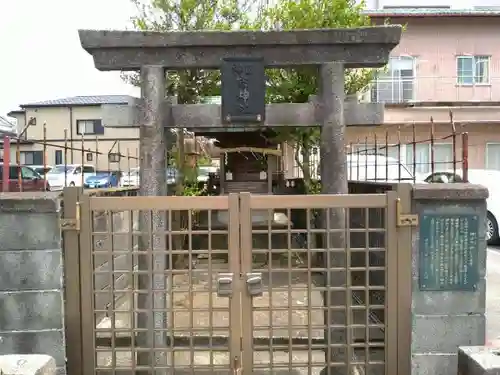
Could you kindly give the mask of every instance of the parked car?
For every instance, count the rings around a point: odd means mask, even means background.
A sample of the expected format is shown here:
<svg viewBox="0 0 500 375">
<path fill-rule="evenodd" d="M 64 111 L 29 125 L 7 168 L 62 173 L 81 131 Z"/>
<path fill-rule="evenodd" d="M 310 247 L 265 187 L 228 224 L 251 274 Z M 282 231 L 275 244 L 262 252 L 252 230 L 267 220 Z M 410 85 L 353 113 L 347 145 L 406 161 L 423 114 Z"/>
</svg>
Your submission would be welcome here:
<svg viewBox="0 0 500 375">
<path fill-rule="evenodd" d="M 17 166 L 9 165 L 9 174 L 8 187 L 9 191 L 14 192 L 20 191 L 21 189 L 19 185 L 19 167 L 21 171 L 21 174 L 22 191 L 47 191 L 51 189 L 49 183 L 44 180 L 42 176 L 41 176 L 31 168 L 27 166 Z M 3 184 L 6 183 L 3 179 L 3 164 L 0 164 L 0 191 L 3 191 Z"/>
<path fill-rule="evenodd" d="M 52 166 L 34 165 L 29 165 L 33 170 L 42 176 L 46 175 L 52 168 Z"/>
<path fill-rule="evenodd" d="M 124 172 L 121 178 L 120 182 L 120 186 L 124 187 L 139 186 L 140 181 L 140 177 L 139 168 L 134 168 L 128 172 Z M 166 167 L 166 180 L 167 184 L 171 185 L 176 183 L 179 175 L 178 170 L 172 167 Z"/>
<path fill-rule="evenodd" d="M 121 187 L 135 187 L 139 185 L 139 168 L 133 168 L 128 171 L 123 172 L 119 183 Z"/>
<path fill-rule="evenodd" d="M 500 179 L 500 171 L 473 169 L 468 169 L 468 182 L 485 186 L 489 191 L 489 196 L 487 199 L 487 210 L 486 239 L 489 244 L 497 244 L 500 240 L 499 224 L 500 216 L 500 194 L 497 193 Z M 426 183 L 458 183 L 463 182 L 461 169 L 454 171 L 440 171 L 429 175 L 425 180 Z"/>
<path fill-rule="evenodd" d="M 95 175 L 92 175 L 86 178 L 84 185 L 85 188 L 110 188 L 119 186 L 120 178 L 123 172 L 117 171 L 97 171 Z"/>
<path fill-rule="evenodd" d="M 62 190 L 66 186 L 82 186 L 85 180 L 89 177 L 95 175 L 96 171 L 95 167 L 91 165 L 86 165 L 72 164 L 64 165 L 55 165 L 47 174 L 47 178 L 53 191 L 58 190 Z"/>
<path fill-rule="evenodd" d="M 394 158 L 376 154 L 346 154 L 347 164 L 347 174 L 348 180 L 359 181 L 402 182 L 413 182 L 415 178 L 414 174 L 410 170 L 408 166 Z"/>
</svg>

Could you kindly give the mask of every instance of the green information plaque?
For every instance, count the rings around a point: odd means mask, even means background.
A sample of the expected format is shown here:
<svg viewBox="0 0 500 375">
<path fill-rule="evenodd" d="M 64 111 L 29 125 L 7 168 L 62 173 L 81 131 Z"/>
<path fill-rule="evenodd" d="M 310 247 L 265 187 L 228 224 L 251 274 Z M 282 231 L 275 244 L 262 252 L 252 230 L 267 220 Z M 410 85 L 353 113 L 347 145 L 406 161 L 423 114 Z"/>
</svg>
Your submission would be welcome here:
<svg viewBox="0 0 500 375">
<path fill-rule="evenodd" d="M 423 291 L 473 291 L 477 288 L 478 276 L 479 226 L 479 216 L 472 214 L 424 214 L 420 216 L 419 272 L 419 288 Z"/>
</svg>

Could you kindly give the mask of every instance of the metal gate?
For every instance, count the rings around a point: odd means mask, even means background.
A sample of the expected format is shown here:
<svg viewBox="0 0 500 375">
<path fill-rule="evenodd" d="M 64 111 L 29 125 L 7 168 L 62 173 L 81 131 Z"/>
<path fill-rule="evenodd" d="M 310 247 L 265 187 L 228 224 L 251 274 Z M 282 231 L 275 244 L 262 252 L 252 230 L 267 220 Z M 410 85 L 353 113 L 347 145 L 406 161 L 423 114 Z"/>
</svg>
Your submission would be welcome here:
<svg viewBox="0 0 500 375">
<path fill-rule="evenodd" d="M 75 230 L 65 231 L 66 277 L 66 308 L 68 371 L 85 375 L 104 374 L 217 372 L 223 374 L 293 371 L 302 374 L 318 374 L 329 362 L 328 373 L 397 375 L 401 368 L 398 359 L 399 321 L 403 322 L 398 314 L 398 194 L 392 191 L 382 194 L 271 196 L 245 193 L 214 197 L 111 197 L 91 196 L 72 189 L 64 198 L 65 221 Z M 343 215 L 341 228 L 330 223 L 339 214 Z"/>
</svg>

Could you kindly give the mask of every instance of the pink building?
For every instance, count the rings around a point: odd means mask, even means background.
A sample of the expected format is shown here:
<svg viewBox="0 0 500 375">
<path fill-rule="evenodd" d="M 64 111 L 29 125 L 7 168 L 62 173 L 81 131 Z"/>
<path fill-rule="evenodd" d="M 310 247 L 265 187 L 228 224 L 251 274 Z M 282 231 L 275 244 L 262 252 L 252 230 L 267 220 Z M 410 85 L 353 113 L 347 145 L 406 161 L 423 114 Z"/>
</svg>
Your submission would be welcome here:
<svg viewBox="0 0 500 375">
<path fill-rule="evenodd" d="M 436 169 L 451 169 L 453 165 L 449 162 L 461 159 L 461 142 L 457 142 L 455 160 L 451 138 L 442 139 L 451 134 L 450 109 L 453 114 L 457 132 L 469 132 L 469 168 L 492 169 L 500 170 L 500 10 L 469 10 L 418 8 L 393 8 L 366 11 L 378 25 L 387 22 L 406 25 L 400 43 L 394 50 L 388 68 L 379 74 L 368 92 L 363 95 L 362 101 L 385 102 L 385 125 L 377 127 L 348 127 L 346 142 L 351 145 L 353 150 L 366 148 L 373 149 L 376 140 L 377 145 L 385 144 L 387 135 L 390 144 L 413 142 L 413 124 L 415 124 L 417 143 L 414 150 L 412 144 L 389 148 L 389 155 L 396 157 L 401 156 L 402 162 L 412 168 L 415 151 L 416 171 L 424 175 L 430 172 L 431 150 L 428 140 L 431 132 L 430 117 L 434 120 L 435 138 L 434 157 Z M 301 177 L 301 171 L 294 159 L 293 148 L 286 147 L 286 168 L 288 177 Z"/>
<path fill-rule="evenodd" d="M 437 138 L 451 132 L 449 112 L 452 111 L 458 131 L 467 131 L 469 135 L 469 160 L 470 168 L 500 169 L 500 11 L 436 9 L 412 9 L 396 8 L 367 11 L 375 22 L 381 24 L 385 21 L 406 25 L 400 44 L 394 50 L 387 70 L 381 73 L 369 92 L 364 95 L 364 100 L 386 102 L 385 125 L 378 128 L 348 128 L 348 142 L 355 144 L 364 143 L 366 138 L 372 143 L 376 133 L 379 141 L 384 140 L 387 132 L 391 143 L 397 143 L 398 127 L 402 141 L 411 141 L 413 136 L 412 123 L 416 124 L 417 140 L 425 141 L 430 136 L 430 117 L 434 119 Z M 435 157 L 439 162 L 452 161 L 452 146 L 449 139 L 440 141 L 435 150 Z M 430 160 L 430 144 L 423 143 L 416 146 L 417 162 L 422 164 L 416 170 L 426 173 L 429 167 L 424 164 Z M 411 165 L 413 150 L 407 145 L 402 154 L 403 161 Z M 393 155 L 397 150 L 390 150 Z"/>
</svg>

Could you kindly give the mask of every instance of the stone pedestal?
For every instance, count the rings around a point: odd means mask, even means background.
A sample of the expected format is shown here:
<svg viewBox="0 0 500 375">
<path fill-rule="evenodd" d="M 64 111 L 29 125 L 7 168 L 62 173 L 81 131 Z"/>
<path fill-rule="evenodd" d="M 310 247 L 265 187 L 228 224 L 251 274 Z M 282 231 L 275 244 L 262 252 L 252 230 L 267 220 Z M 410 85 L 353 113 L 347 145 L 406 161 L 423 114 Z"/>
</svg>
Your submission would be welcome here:
<svg viewBox="0 0 500 375">
<path fill-rule="evenodd" d="M 474 346 L 470 347 L 460 347 L 458 354 L 458 375 L 500 375 L 500 349 L 496 348 L 489 348 L 482 346 Z"/>
<path fill-rule="evenodd" d="M 459 346 L 484 345 L 485 341 L 486 259 L 487 248 L 485 239 L 486 207 L 487 189 L 477 185 L 458 184 L 429 184 L 415 185 L 413 189 L 413 212 L 419 214 L 419 227 L 413 229 L 411 312 L 412 316 L 411 345 L 411 359 L 412 375 L 425 375 L 430 374 L 457 375 L 457 354 Z M 424 215 L 434 215 L 455 215 L 460 218 L 472 214 L 478 221 L 477 260 L 474 271 L 478 277 L 473 290 L 452 290 L 448 288 L 441 290 L 423 290 L 421 273 L 426 271 L 421 262 L 421 242 L 424 241 L 425 229 Z M 448 256 L 446 264 L 450 269 L 457 267 L 452 256 Z"/>
<path fill-rule="evenodd" d="M 33 354 L 27 354 L 23 355 L 0 355 L 0 374 L 5 375 L 56 375 L 56 364 L 55 359 L 47 355 Z"/>
</svg>

